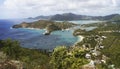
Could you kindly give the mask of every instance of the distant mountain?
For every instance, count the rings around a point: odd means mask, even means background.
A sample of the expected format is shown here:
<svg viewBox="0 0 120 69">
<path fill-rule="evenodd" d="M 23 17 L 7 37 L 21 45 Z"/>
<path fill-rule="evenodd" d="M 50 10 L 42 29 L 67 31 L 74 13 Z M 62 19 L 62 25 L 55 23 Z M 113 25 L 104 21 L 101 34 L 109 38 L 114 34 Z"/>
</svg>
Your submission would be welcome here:
<svg viewBox="0 0 120 69">
<path fill-rule="evenodd" d="M 51 17 L 50 19 L 53 20 L 86 20 L 90 19 L 90 16 L 83 15 L 79 15 L 71 13 L 65 13 L 63 14 L 57 14 Z"/>
<path fill-rule="evenodd" d="M 42 19 L 45 20 L 43 19 L 48 20 L 49 20 L 49 18 L 53 17 L 51 16 L 39 16 L 35 17 L 34 18 L 32 17 L 27 18 L 29 19 L 39 19 L 37 20 Z"/>
<path fill-rule="evenodd" d="M 117 21 L 119 20 L 120 22 L 120 14 L 113 14 L 111 15 L 106 16 L 102 17 L 104 18 L 104 20 Z"/>
<path fill-rule="evenodd" d="M 113 21 L 120 20 L 120 14 L 113 14 L 105 16 L 91 16 L 83 15 L 79 15 L 71 13 L 66 13 L 62 14 L 58 14 L 49 16 L 38 16 L 34 18 L 29 17 L 31 18 L 28 19 L 39 19 L 52 20 L 65 21 L 78 20 L 108 20 Z"/>
</svg>

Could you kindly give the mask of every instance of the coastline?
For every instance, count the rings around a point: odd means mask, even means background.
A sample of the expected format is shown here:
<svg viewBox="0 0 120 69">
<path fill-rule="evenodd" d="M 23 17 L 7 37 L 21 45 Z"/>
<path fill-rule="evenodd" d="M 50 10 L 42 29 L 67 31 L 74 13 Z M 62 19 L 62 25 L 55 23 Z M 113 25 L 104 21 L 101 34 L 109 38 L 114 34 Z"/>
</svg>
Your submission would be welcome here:
<svg viewBox="0 0 120 69">
<path fill-rule="evenodd" d="M 83 41 L 83 40 L 85 37 L 81 35 L 77 36 L 78 38 L 77 42 L 75 42 L 75 44 L 73 45 L 75 45 L 80 42 Z"/>
</svg>

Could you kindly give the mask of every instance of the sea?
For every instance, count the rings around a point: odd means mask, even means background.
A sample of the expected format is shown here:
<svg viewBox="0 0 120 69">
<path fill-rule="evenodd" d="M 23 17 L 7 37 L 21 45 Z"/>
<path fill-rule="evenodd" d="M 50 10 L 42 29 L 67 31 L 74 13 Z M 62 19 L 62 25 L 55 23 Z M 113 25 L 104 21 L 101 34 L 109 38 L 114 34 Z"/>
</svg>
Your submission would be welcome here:
<svg viewBox="0 0 120 69">
<path fill-rule="evenodd" d="M 73 36 L 73 32 L 74 30 L 57 31 L 52 32 L 52 34 L 51 35 L 47 35 L 47 36 L 43 34 L 46 31 L 43 29 L 34 29 L 20 28 L 18 29 L 12 28 L 13 25 L 22 23 L 23 22 L 32 22 L 37 20 L 23 19 L 0 19 L 0 40 L 4 40 L 9 38 L 14 40 L 18 40 L 20 43 L 21 47 L 33 49 L 38 49 L 53 50 L 55 47 L 60 46 L 71 46 L 77 42 L 80 38 L 79 38 L 75 36 Z M 69 21 L 77 24 L 85 24 L 90 23 L 97 22 L 99 21 L 82 20 L 78 21 Z M 88 28 L 89 30 L 94 28 Z"/>
</svg>

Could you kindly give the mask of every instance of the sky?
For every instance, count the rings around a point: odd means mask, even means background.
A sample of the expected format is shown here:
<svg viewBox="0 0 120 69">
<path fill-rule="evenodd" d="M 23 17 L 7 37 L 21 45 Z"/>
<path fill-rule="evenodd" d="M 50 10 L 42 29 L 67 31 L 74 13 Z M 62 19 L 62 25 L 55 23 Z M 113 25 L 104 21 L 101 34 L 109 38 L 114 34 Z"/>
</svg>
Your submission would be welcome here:
<svg viewBox="0 0 120 69">
<path fill-rule="evenodd" d="M 120 0 L 0 0 L 0 19 L 11 18 L 22 18 L 33 17 L 41 15 L 52 15 L 56 14 L 69 13 L 71 12 L 72 13 L 83 15 L 101 16 L 117 13 L 120 14 Z"/>
</svg>

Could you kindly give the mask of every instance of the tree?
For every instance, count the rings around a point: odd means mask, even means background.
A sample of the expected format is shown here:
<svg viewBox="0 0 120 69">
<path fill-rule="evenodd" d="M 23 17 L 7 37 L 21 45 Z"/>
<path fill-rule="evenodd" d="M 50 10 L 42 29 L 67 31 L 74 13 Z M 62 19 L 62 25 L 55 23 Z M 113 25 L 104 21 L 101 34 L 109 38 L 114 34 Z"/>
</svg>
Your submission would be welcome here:
<svg viewBox="0 0 120 69">
<path fill-rule="evenodd" d="M 5 54 L 6 52 L 6 55 L 10 58 L 18 59 L 20 54 L 20 49 L 21 49 L 19 45 L 20 45 L 18 41 L 13 40 L 9 39 L 2 41 L 3 48 L 2 49 Z"/>
<path fill-rule="evenodd" d="M 64 46 L 60 46 L 60 47 L 55 48 L 52 54 L 51 58 L 51 62 L 50 62 L 53 67 L 53 69 L 80 69 L 81 66 L 87 63 L 88 63 L 87 59 L 85 59 L 85 56 L 84 58 L 86 52 L 83 50 L 79 48 L 68 49 Z"/>
</svg>

